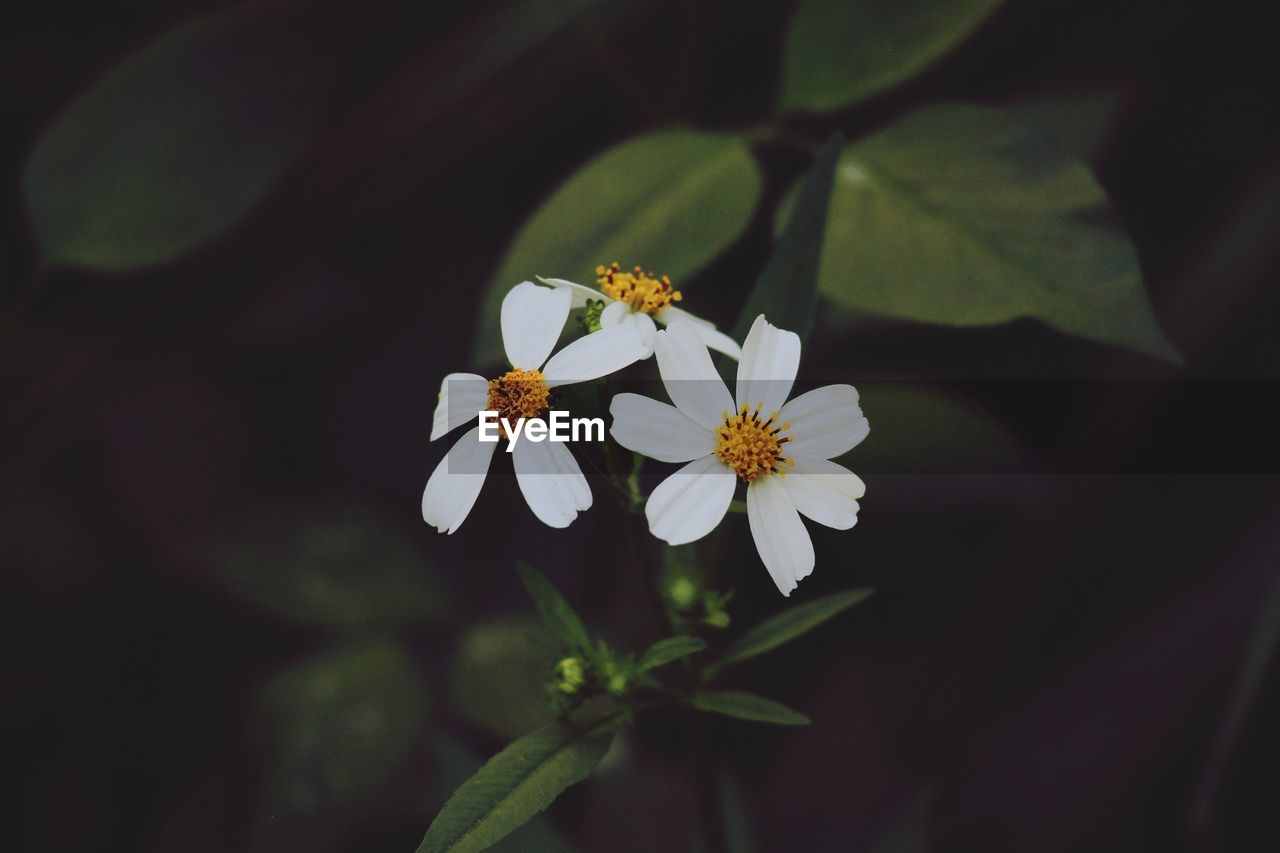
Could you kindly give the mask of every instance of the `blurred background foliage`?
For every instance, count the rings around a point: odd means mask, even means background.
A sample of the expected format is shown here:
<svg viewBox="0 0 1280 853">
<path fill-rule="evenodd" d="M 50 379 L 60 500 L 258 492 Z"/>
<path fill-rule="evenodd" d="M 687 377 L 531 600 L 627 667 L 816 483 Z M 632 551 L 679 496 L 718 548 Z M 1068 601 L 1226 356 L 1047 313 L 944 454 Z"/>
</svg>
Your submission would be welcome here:
<svg viewBox="0 0 1280 853">
<path fill-rule="evenodd" d="M 655 638 L 623 523 L 604 501 L 566 533 L 539 526 L 513 489 L 487 488 L 466 528 L 446 539 L 418 522 L 420 488 L 442 452 L 425 441 L 440 377 L 493 364 L 496 298 L 515 281 L 539 274 L 589 281 L 596 263 L 639 264 L 674 277 L 690 308 L 729 329 L 771 256 L 796 181 L 834 130 L 847 141 L 835 169 L 805 379 L 858 382 L 873 433 L 846 461 L 869 482 L 859 526 L 849 533 L 813 529 L 819 567 L 797 596 L 874 585 L 872 601 L 732 677 L 732 685 L 784 698 L 815 724 L 785 731 L 726 721 L 710 730 L 734 850 L 1275 850 L 1278 684 L 1272 650 L 1279 546 L 1273 464 L 1280 166 L 1274 40 L 1251 3 L 1043 0 L 691 2 L 221 3 L 133 1 L 82 7 L 56 2 L 11 9 L 0 39 L 5 128 L 0 149 L 11 189 L 0 209 L 0 560 L 7 588 L 6 707 L 18 796 L 8 847 L 23 850 L 413 850 L 446 796 L 506 741 L 546 720 L 551 657 L 514 571 L 516 559 L 534 560 L 614 647 L 641 650 Z M 620 738 L 591 779 L 501 844 L 508 850 L 696 850 L 694 796 L 680 720 L 658 714 Z M 734 591 L 725 643 L 781 606 L 737 516 L 701 551 Z"/>
</svg>

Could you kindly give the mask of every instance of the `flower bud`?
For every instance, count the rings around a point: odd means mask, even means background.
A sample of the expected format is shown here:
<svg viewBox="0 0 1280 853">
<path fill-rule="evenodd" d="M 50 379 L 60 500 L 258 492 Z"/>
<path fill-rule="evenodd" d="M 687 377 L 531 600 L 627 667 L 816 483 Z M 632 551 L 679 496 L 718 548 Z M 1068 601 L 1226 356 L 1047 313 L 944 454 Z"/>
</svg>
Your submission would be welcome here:
<svg viewBox="0 0 1280 853">
<path fill-rule="evenodd" d="M 557 664 L 555 672 L 556 680 L 556 688 L 563 693 L 572 695 L 578 692 L 586 681 L 586 674 L 582 663 L 577 657 L 566 657 Z"/>
</svg>

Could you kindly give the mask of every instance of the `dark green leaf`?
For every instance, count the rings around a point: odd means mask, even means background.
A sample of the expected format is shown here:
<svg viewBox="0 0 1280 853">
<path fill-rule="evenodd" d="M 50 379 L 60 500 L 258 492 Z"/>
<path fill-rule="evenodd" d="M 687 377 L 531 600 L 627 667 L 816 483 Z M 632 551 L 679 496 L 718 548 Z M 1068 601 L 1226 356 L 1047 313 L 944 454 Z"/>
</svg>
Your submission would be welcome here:
<svg viewBox="0 0 1280 853">
<path fill-rule="evenodd" d="M 757 281 L 742 311 L 732 336 L 739 341 L 744 340 L 757 316 L 762 314 L 777 327 L 796 332 L 806 342 L 813 326 L 817 298 L 818 274 L 835 169 L 844 142 L 839 133 L 832 135 L 824 145 L 800 188 L 797 201 L 777 243 L 772 257 Z"/>
<path fill-rule="evenodd" d="M 260 504 L 229 518 L 207 547 L 211 579 L 233 595 L 257 607 L 299 623 L 322 626 L 421 624 L 443 621 L 450 613 L 443 590 L 410 537 L 394 524 L 368 508 L 331 501 L 308 501 L 289 504 Z"/>
<path fill-rule="evenodd" d="M 802 635 L 869 597 L 873 591 L 868 588 L 859 588 L 826 596 L 807 603 L 790 608 L 750 629 L 731 645 L 717 666 L 721 667 L 763 654 Z"/>
<path fill-rule="evenodd" d="M 478 363 L 499 361 L 503 356 L 499 327 L 500 302 L 514 284 L 540 276 L 558 277 L 594 286 L 596 266 L 617 261 L 626 268 L 638 264 L 658 274 L 670 274 L 676 285 L 706 264 L 736 239 L 752 218 L 761 190 L 761 177 L 747 144 L 738 137 L 685 130 L 664 130 L 633 139 L 604 152 L 568 178 L 528 220 L 515 237 L 490 285 L 483 305 L 475 355 Z M 686 291 L 682 306 L 698 313 L 697 294 Z"/>
<path fill-rule="evenodd" d="M 590 640 L 584 625 L 571 607 L 542 573 L 525 563 L 518 563 L 517 568 L 523 582 L 545 622 L 570 650 L 586 650 L 590 648 Z"/>
<path fill-rule="evenodd" d="M 254 849 L 313 849 L 331 833 L 353 824 L 370 807 L 384 797 L 426 726 L 427 700 L 422 681 L 411 659 L 397 646 L 378 640 L 343 646 L 281 672 L 264 686 L 256 704 L 256 729 L 265 765 L 261 792 L 251 801 L 259 804 Z"/>
<path fill-rule="evenodd" d="M 605 755 L 620 720 L 619 714 L 609 711 L 575 721 L 557 721 L 515 741 L 491 759 L 453 794 L 433 822 L 419 848 L 419 853 L 462 853 L 482 850 L 505 836 L 551 804 L 561 791 L 584 778 Z"/>
<path fill-rule="evenodd" d="M 918 112 L 880 133 L 847 148 L 838 168 L 820 271 L 820 289 L 836 306 L 872 315 L 959 326 L 988 325 L 1031 316 L 1067 333 L 1175 359 L 1179 358 L 1156 321 L 1144 289 L 1133 245 L 1085 163 L 1065 153 L 1046 133 L 1024 127 L 999 110 L 951 105 Z"/>
<path fill-rule="evenodd" d="M 700 710 L 751 721 L 793 726 L 810 724 L 810 718 L 775 701 L 745 691 L 720 690 L 722 691 L 703 691 L 695 694 L 691 700 L 693 705 Z"/>
<path fill-rule="evenodd" d="M 781 100 L 783 109 L 825 111 L 847 106 L 879 93 L 913 77 L 965 40 L 999 4 L 1000 0 L 848 0 L 802 0 L 794 13 L 786 39 Z"/>
<path fill-rule="evenodd" d="M 452 791 L 464 783 L 479 770 L 483 763 L 479 758 L 473 755 L 459 742 L 442 731 L 436 739 L 434 754 L 437 772 L 433 781 L 433 788 L 440 785 L 440 799 L 442 803 Z M 492 853 L 572 853 L 575 849 L 551 824 L 545 816 L 533 818 L 504 838 L 487 849 Z"/>
<path fill-rule="evenodd" d="M 24 189 L 44 265 L 123 271 L 161 264 L 213 240 L 243 218 L 269 191 L 315 135 L 329 88 L 314 59 L 275 10 L 251 4 L 179 27 L 108 71 L 70 106 L 38 140 L 24 175 Z"/>
<path fill-rule="evenodd" d="M 706 642 L 699 638 L 690 636 L 674 636 L 659 641 L 652 645 L 644 654 L 639 663 L 640 668 L 647 671 L 706 649 Z"/>
</svg>

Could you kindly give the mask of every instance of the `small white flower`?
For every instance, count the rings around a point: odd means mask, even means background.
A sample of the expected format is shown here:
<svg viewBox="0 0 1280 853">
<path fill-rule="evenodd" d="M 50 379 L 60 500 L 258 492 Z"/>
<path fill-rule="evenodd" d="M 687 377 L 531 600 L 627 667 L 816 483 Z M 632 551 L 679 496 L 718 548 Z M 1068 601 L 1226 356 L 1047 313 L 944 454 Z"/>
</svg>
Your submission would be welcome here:
<svg viewBox="0 0 1280 853">
<path fill-rule="evenodd" d="M 716 329 L 715 325 L 674 305 L 682 299 L 681 292 L 674 289 L 668 277 L 657 278 L 638 267 L 631 272 L 623 272 L 616 262 L 607 267 L 598 265 L 596 271 L 599 290 L 562 279 L 540 278 L 545 284 L 568 290 L 572 295 L 572 308 L 582 308 L 592 301 L 604 301 L 606 305 L 599 317 L 600 328 L 604 329 L 619 325 L 633 325 L 641 332 L 647 347 L 646 358 L 653 353 L 656 330 L 655 321 L 665 326 L 677 320 L 689 321 L 706 345 L 737 360 L 741 354 L 741 348 L 730 337 Z"/>
<path fill-rule="evenodd" d="M 541 416 L 547 409 L 550 389 L 614 373 L 645 356 L 645 344 L 635 328 L 623 325 L 577 339 L 548 359 L 570 313 L 570 293 L 525 282 L 514 287 L 504 299 L 501 309 L 501 328 L 506 356 L 514 369 L 489 382 L 477 374 L 450 373 L 442 383 L 430 437 L 433 441 L 465 423 L 477 421 L 480 410 L 494 410 L 514 423 L 517 418 Z M 566 527 L 593 502 L 589 486 L 571 452 L 561 442 L 515 442 L 512 454 L 517 483 L 533 513 L 548 526 Z M 479 441 L 480 428 L 478 424 L 458 440 L 431 474 L 422 497 L 423 519 L 442 533 L 452 533 L 462 524 L 477 499 L 497 443 Z"/>
<path fill-rule="evenodd" d="M 652 534 L 674 546 L 694 541 L 712 531 L 729 509 L 739 478 L 747 484 L 747 513 L 751 533 L 761 558 L 779 590 L 786 596 L 814 569 L 814 548 L 800 515 L 836 529 L 852 528 L 865 487 L 859 477 L 830 459 L 848 452 L 869 434 L 869 424 L 859 408 L 857 391 L 850 385 L 825 385 L 786 402 L 798 370 L 801 346 L 798 335 L 775 327 L 758 316 L 742 348 L 735 401 L 713 367 L 708 350 L 692 325 L 677 321 L 656 335 L 656 354 L 663 383 L 675 406 L 630 393 L 618 394 L 611 403 L 612 436 L 624 447 L 660 461 L 687 464 L 656 487 L 644 507 Z"/>
</svg>

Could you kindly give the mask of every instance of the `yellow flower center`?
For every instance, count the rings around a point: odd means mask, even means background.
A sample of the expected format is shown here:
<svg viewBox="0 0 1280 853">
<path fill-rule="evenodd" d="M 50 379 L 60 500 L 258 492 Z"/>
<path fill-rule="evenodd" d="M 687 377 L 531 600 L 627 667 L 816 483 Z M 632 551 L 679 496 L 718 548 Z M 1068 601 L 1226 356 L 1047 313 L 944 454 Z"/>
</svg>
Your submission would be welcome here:
<svg viewBox="0 0 1280 853">
<path fill-rule="evenodd" d="M 749 483 L 766 474 L 775 473 L 785 477 L 786 469 L 794 465 L 794 461 L 782 456 L 782 446 L 791 438 L 780 433 L 790 427 L 790 423 L 776 424 L 777 412 L 772 412 L 767 419 L 761 419 L 759 403 L 753 412 L 746 404 L 734 415 L 724 412 L 724 424 L 716 429 L 717 443 L 714 453 L 745 482 Z"/>
<path fill-rule="evenodd" d="M 537 417 L 548 409 L 549 389 L 540 371 L 513 369 L 500 377 L 489 381 L 486 410 L 496 411 L 500 417 L 505 417 L 513 426 L 517 419 Z"/>
<path fill-rule="evenodd" d="M 682 295 L 679 290 L 674 290 L 668 277 L 655 278 L 637 265 L 631 273 L 620 271 L 619 263 L 614 262 L 609 267 L 601 266 L 596 267 L 597 282 L 603 293 L 614 299 L 627 303 L 633 311 L 641 311 L 648 314 L 654 314 L 671 303 L 681 301 Z"/>
</svg>

